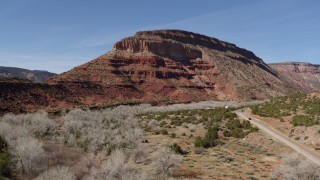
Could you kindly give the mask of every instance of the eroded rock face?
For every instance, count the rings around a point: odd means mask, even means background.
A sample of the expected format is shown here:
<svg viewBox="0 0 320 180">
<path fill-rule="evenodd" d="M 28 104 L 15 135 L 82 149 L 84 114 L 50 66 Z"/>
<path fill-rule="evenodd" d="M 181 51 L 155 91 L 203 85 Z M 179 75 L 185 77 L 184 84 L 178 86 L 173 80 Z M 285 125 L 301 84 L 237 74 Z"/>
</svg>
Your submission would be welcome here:
<svg viewBox="0 0 320 180">
<path fill-rule="evenodd" d="M 111 51 L 89 62 L 48 80 L 46 86 L 53 87 L 60 85 L 64 87 L 65 97 L 69 97 L 73 100 L 66 102 L 57 98 L 56 93 L 63 93 L 54 89 L 47 92 L 48 102 L 48 108 L 54 101 L 56 107 L 102 104 L 115 104 L 133 102 L 143 103 L 143 102 L 159 104 L 209 100 L 239 100 L 264 99 L 288 93 L 296 90 L 280 78 L 276 72 L 250 51 L 240 48 L 233 44 L 195 33 L 177 30 L 140 31 L 133 36 L 126 38 L 116 43 Z M 7 91 L 2 93 L 3 102 L 9 101 L 6 94 L 15 95 Z M 33 92 L 40 93 L 36 90 L 31 91 Z"/>
<path fill-rule="evenodd" d="M 308 63 L 298 62 L 286 62 L 282 63 L 278 63 L 270 64 L 270 68 L 271 67 L 277 71 L 283 78 L 301 88 L 305 91 L 308 92 L 312 92 L 320 89 L 320 65 L 316 65 Z"/>
<path fill-rule="evenodd" d="M 276 72 L 250 51 L 240 48 L 233 44 L 195 33 L 177 30 L 160 30 L 156 31 L 145 31 L 136 33 L 134 36 L 123 39 L 115 44 L 111 51 L 90 62 L 75 68 L 52 79 L 47 82 L 52 83 L 79 82 L 88 81 L 97 83 L 105 87 L 123 85 L 132 85 L 136 88 L 138 92 L 143 94 L 143 98 L 160 102 L 182 102 L 206 100 L 227 100 L 250 99 L 263 99 L 284 94 L 292 90 L 286 83 L 279 79 Z"/>
</svg>

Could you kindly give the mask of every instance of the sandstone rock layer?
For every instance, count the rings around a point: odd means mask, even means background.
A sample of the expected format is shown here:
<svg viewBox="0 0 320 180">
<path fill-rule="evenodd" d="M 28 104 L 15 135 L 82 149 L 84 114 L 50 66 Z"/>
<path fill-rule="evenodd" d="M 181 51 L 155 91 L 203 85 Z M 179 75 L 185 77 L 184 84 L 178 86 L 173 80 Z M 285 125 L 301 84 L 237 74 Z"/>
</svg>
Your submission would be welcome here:
<svg viewBox="0 0 320 180">
<path fill-rule="evenodd" d="M 60 83 L 89 82 L 98 84 L 103 87 L 118 86 L 130 86 L 135 87 L 134 93 L 147 100 L 174 102 L 182 102 L 206 100 L 227 100 L 250 99 L 263 99 L 281 95 L 290 91 L 286 83 L 282 81 L 272 69 L 259 58 L 249 51 L 238 47 L 236 45 L 213 38 L 198 34 L 184 31 L 174 30 L 160 30 L 158 31 L 150 31 L 138 32 L 134 36 L 126 38 L 116 43 L 111 51 L 94 60 L 73 69 L 50 80 L 49 83 Z"/>
<path fill-rule="evenodd" d="M 21 103 L 22 108 L 29 109 L 54 107 L 59 108 L 84 105 L 131 103 L 155 103 L 159 104 L 209 100 L 236 100 L 265 99 L 289 93 L 298 90 L 278 76 L 277 72 L 272 69 L 253 53 L 230 43 L 195 33 L 177 30 L 138 31 L 134 36 L 126 38 L 116 43 L 111 51 L 87 63 L 49 79 L 45 85 L 34 89 L 25 84 L 27 91 L 20 87 L 28 101 Z M 0 96 L 3 102 L 11 101 L 15 93 L 5 90 L 0 92 Z M 38 94 L 44 97 L 39 100 L 32 96 Z M 31 101 L 34 106 L 29 108 Z M 46 101 L 38 104 L 37 101 Z M 38 90 L 45 87 L 46 90 Z"/>
<path fill-rule="evenodd" d="M 306 92 L 312 92 L 318 90 L 320 90 L 320 65 L 316 65 L 308 63 L 298 62 L 286 62 L 282 63 L 278 63 L 270 64 L 270 68 L 271 67 L 277 71 L 280 75 L 280 76 L 289 82 L 302 89 Z"/>
</svg>

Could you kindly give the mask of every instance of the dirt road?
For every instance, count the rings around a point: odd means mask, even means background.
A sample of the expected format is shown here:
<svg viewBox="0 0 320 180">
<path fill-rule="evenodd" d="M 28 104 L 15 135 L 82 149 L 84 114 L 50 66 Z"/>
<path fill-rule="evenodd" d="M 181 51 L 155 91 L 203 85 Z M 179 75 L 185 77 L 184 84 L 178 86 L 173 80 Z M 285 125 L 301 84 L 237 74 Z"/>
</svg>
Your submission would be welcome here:
<svg viewBox="0 0 320 180">
<path fill-rule="evenodd" d="M 310 150 L 295 142 L 288 137 L 261 121 L 257 119 L 250 117 L 250 120 L 246 113 L 239 110 L 240 111 L 236 111 L 236 113 L 239 117 L 250 121 L 250 123 L 251 123 L 256 126 L 261 130 L 265 132 L 279 141 L 286 145 L 290 147 L 294 150 L 301 154 L 312 161 L 320 166 L 320 157 L 316 154 L 314 153 Z"/>
</svg>

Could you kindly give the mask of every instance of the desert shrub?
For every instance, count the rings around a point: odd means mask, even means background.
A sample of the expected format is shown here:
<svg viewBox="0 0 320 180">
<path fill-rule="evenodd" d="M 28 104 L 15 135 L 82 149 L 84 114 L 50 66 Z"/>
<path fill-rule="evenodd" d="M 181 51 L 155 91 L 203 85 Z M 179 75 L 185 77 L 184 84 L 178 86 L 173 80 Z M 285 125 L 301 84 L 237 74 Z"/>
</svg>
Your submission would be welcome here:
<svg viewBox="0 0 320 180">
<path fill-rule="evenodd" d="M 93 176 L 97 175 L 95 174 L 97 169 L 96 170 L 96 165 L 100 163 L 100 161 L 94 156 L 92 155 L 85 157 L 81 159 L 80 160 L 81 161 L 74 166 L 73 165 L 72 171 L 73 169 L 72 174 L 74 174 L 76 180 L 77 179 L 94 179 Z M 79 159 L 77 160 L 79 161 Z"/>
<path fill-rule="evenodd" d="M 236 128 L 237 129 L 227 130 L 223 132 L 223 133 L 225 137 L 230 137 L 241 138 L 245 137 L 246 134 L 244 133 L 242 129 Z"/>
<path fill-rule="evenodd" d="M 317 98 L 315 97 L 311 99 L 307 99 L 309 100 L 303 104 L 303 108 L 306 114 L 315 115 L 320 116 L 320 98 Z"/>
<path fill-rule="evenodd" d="M 234 119 L 229 121 L 228 121 L 226 125 L 227 129 L 231 129 L 229 130 L 243 128 L 243 126 L 239 120 L 238 119 Z M 245 120 L 244 122 L 246 122 Z M 249 123 L 250 125 L 250 122 Z"/>
<path fill-rule="evenodd" d="M 207 152 L 207 149 L 202 147 L 199 147 L 195 148 L 194 152 L 197 154 L 203 154 Z"/>
<path fill-rule="evenodd" d="M 308 160 L 304 159 L 301 155 L 297 153 L 293 153 L 282 157 L 283 164 L 281 167 L 274 170 L 272 176 L 275 178 L 281 178 L 291 180 L 299 180 L 301 179 L 316 180 L 320 179 L 320 166 L 313 163 Z"/>
<path fill-rule="evenodd" d="M 69 167 L 65 167 L 57 166 L 58 167 L 54 167 L 44 172 L 38 176 L 35 180 L 55 180 L 53 179 L 62 180 L 75 180 L 76 178 L 74 174 L 72 173 L 70 168 Z"/>
<path fill-rule="evenodd" d="M 255 132 L 259 129 L 255 128 L 252 127 L 250 122 L 248 121 L 243 121 L 242 123 L 237 119 L 231 119 L 233 120 L 228 120 L 226 124 L 226 128 L 223 133 L 224 136 L 227 137 L 243 138 L 244 137 L 250 133 Z"/>
<path fill-rule="evenodd" d="M 287 96 L 279 97 L 275 98 L 272 100 L 263 104 L 254 106 L 252 108 L 252 112 L 260 116 L 269 117 L 280 118 L 284 116 L 286 116 L 297 113 L 297 110 L 302 110 L 305 114 L 312 115 L 320 116 L 320 98 L 316 97 L 311 97 L 305 94 L 301 93 L 297 93 Z"/>
<path fill-rule="evenodd" d="M 218 129 L 213 127 L 210 127 L 207 131 L 202 141 L 203 141 L 203 147 L 207 148 L 216 146 L 218 144 L 218 140 L 219 136 L 218 135 Z"/>
<path fill-rule="evenodd" d="M 162 129 L 161 132 L 162 135 L 168 135 L 168 131 L 166 129 Z"/>
<path fill-rule="evenodd" d="M 171 133 L 170 136 L 171 138 L 175 138 L 176 137 L 176 133 Z"/>
<path fill-rule="evenodd" d="M 236 118 L 234 117 L 238 116 L 234 113 L 230 111 L 230 109 L 221 108 L 209 109 L 196 109 L 190 106 L 191 110 L 181 110 L 173 111 L 169 108 L 163 108 L 157 107 L 150 111 L 155 111 L 152 113 L 140 115 L 139 116 L 140 118 L 145 119 L 149 117 L 152 118 L 159 120 L 167 119 L 171 121 L 170 124 L 176 126 L 181 126 L 186 124 L 187 123 L 194 123 L 194 124 L 202 122 L 206 127 L 210 127 L 211 126 L 215 123 L 217 122 L 221 122 L 223 120 Z M 168 109 L 168 112 L 162 112 L 166 109 Z M 156 111 L 160 111 L 161 112 L 156 112 Z M 199 118 L 195 117 L 198 116 Z M 149 115 L 152 114 L 152 116 Z M 162 125 L 163 126 L 164 122 Z"/>
<path fill-rule="evenodd" d="M 309 116 L 303 115 L 298 115 L 294 116 L 291 122 L 291 124 L 293 124 L 295 126 L 307 126 L 305 127 L 316 125 L 320 123 L 317 119 L 310 118 Z"/>
<path fill-rule="evenodd" d="M 207 148 L 216 146 L 217 145 L 221 144 L 218 133 L 219 128 L 217 127 L 209 127 L 204 137 L 203 138 L 199 137 L 197 137 L 194 144 L 195 144 L 195 147 L 203 147 Z"/>
<path fill-rule="evenodd" d="M 160 121 L 162 122 L 158 125 L 161 127 L 163 127 L 168 124 L 164 121 Z"/>
<path fill-rule="evenodd" d="M 151 120 L 150 122 L 149 120 L 148 127 L 148 128 L 152 129 L 151 130 L 155 128 L 155 127 L 159 125 L 159 121 L 155 120 Z"/>
<path fill-rule="evenodd" d="M 145 173 L 140 169 L 139 169 L 130 161 L 126 161 L 126 156 L 124 152 L 118 149 L 114 151 L 113 151 L 110 157 L 107 161 L 102 163 L 101 168 L 100 170 L 97 170 L 96 174 L 93 176 L 99 179 L 114 179 L 125 180 L 123 179 L 129 180 L 142 179 L 140 180 L 146 179 Z"/>
<path fill-rule="evenodd" d="M 197 137 L 196 137 L 194 145 L 196 146 L 194 147 L 203 147 L 203 141 L 201 137 L 199 136 Z"/>
<path fill-rule="evenodd" d="M 0 179 L 3 176 L 8 176 L 10 173 L 10 158 L 8 150 L 8 145 L 5 139 L 1 136 L 0 137 Z"/>
<path fill-rule="evenodd" d="M 134 162 L 136 163 L 137 161 L 142 159 L 146 157 L 148 153 L 147 152 L 147 146 L 143 144 L 141 144 L 139 143 L 133 150 L 131 154 Z"/>
<path fill-rule="evenodd" d="M 244 120 L 242 124 L 243 128 L 248 129 L 250 129 L 252 127 L 250 121 L 248 121 Z"/>
<path fill-rule="evenodd" d="M 165 148 L 161 148 L 153 154 L 153 161 L 152 163 L 155 168 L 157 172 L 163 175 L 168 175 L 170 174 L 170 170 L 174 168 L 179 166 L 181 161 L 181 157 L 175 154 L 170 148 L 164 147 Z"/>
<path fill-rule="evenodd" d="M 0 153 L 0 178 L 4 176 L 9 176 L 10 172 L 10 162 L 11 164 L 9 153 L 7 152 L 2 152 L 4 153 Z"/>
<path fill-rule="evenodd" d="M 170 148 L 171 150 L 177 154 L 178 154 L 182 155 L 186 153 L 182 150 L 181 146 L 176 143 L 175 143 L 171 145 Z"/>
<path fill-rule="evenodd" d="M 5 139 L 1 136 L 0 137 L 0 153 L 1 153 L 5 152 L 8 148 L 8 144 Z"/>
</svg>

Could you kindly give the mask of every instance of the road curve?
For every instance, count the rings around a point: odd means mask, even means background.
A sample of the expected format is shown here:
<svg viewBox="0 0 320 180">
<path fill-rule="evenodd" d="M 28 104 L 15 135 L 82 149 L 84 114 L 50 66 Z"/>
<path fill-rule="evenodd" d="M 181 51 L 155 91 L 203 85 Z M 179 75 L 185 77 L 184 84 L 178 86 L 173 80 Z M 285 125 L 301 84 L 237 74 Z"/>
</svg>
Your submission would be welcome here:
<svg viewBox="0 0 320 180">
<path fill-rule="evenodd" d="M 261 121 L 257 119 L 251 117 L 251 119 L 249 120 L 249 118 L 245 113 L 238 111 L 236 111 L 236 114 L 240 117 L 244 119 L 249 121 L 254 125 L 256 126 L 261 130 L 267 133 L 279 141 L 283 143 L 291 148 L 304 156 L 320 166 L 320 158 L 319 156 L 308 149 L 295 142 L 288 137 L 277 131 Z"/>
</svg>

